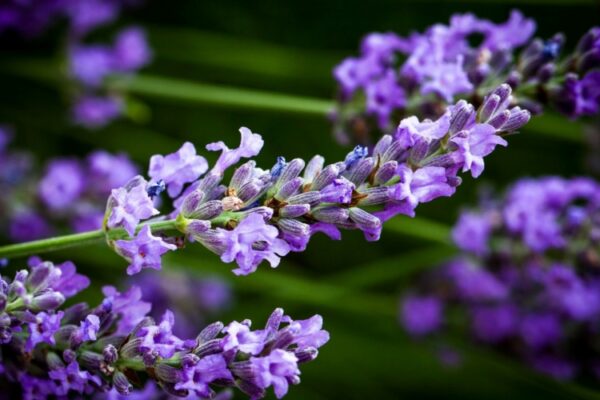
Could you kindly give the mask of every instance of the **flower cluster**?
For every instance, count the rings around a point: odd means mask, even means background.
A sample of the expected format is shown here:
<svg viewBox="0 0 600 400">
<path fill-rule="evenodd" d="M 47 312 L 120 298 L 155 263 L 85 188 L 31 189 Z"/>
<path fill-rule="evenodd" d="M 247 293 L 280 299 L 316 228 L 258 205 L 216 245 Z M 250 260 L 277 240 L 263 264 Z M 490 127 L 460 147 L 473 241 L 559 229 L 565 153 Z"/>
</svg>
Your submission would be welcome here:
<svg viewBox="0 0 600 400">
<path fill-rule="evenodd" d="M 502 83 L 508 83 L 514 89 L 513 105 L 518 105 L 536 113 L 541 112 L 544 105 L 549 104 L 572 118 L 597 113 L 600 106 L 600 29 L 594 27 L 581 39 L 575 51 L 562 60 L 558 60 L 564 41 L 563 35 L 557 35 L 546 41 L 538 39 L 530 40 L 535 30 L 535 23 L 514 10 L 506 22 L 499 24 L 478 18 L 472 14 L 458 14 L 453 16 L 448 25 L 438 24 L 432 26 L 423 33 L 414 33 L 405 38 L 390 32 L 369 34 L 362 40 L 359 57 L 347 57 L 334 70 L 334 76 L 339 86 L 338 107 L 332 115 L 336 136 L 341 142 L 355 141 L 361 143 L 370 143 L 372 130 L 390 134 L 400 119 L 406 115 L 437 117 L 445 112 L 448 106 L 458 97 L 467 98 L 477 106 L 486 92 Z M 515 54 L 516 48 L 525 46 L 520 55 Z M 472 46 L 475 37 L 481 39 L 478 45 Z"/>
<path fill-rule="evenodd" d="M 91 308 L 83 302 L 63 309 L 60 305 L 89 284 L 89 280 L 76 272 L 74 264 L 67 262 L 59 266 L 33 258 L 28 269 L 20 270 L 12 281 L 1 278 L 0 286 L 0 379 L 7 383 L 6 395 L 28 399 L 65 398 L 76 395 L 91 395 L 104 392 L 126 395 L 132 392 L 134 386 L 152 381 L 169 394 L 181 397 L 212 398 L 216 387 L 236 387 L 254 399 L 263 398 L 271 386 L 279 399 L 287 393 L 289 385 L 299 383 L 299 364 L 316 359 L 319 347 L 328 342 L 329 336 L 322 328 L 322 319 L 318 314 L 307 320 L 294 321 L 279 308 L 272 313 L 264 329 L 251 330 L 251 321 L 233 322 L 226 326 L 219 322 L 207 326 L 193 339 L 182 339 L 174 334 L 174 315 L 167 309 L 158 324 L 148 315 L 152 304 L 141 301 L 141 291 L 136 286 L 121 294 L 112 287 L 103 288 L 104 298 L 99 306 Z"/>
<path fill-rule="evenodd" d="M 402 303 L 401 318 L 406 331 L 415 336 L 433 335 L 445 329 L 462 329 L 456 322 L 457 313 L 464 314 L 471 334 L 478 341 L 510 353 L 540 371 L 559 379 L 569 379 L 588 376 L 599 379 L 600 356 L 596 344 L 597 328 L 600 321 L 600 260 L 598 250 L 600 242 L 600 184 L 587 178 L 564 179 L 555 177 L 524 179 L 512 186 L 504 198 L 498 201 L 485 200 L 479 210 L 463 212 L 453 231 L 453 240 L 464 254 L 427 276 L 422 287 L 406 296 Z"/>
<path fill-rule="evenodd" d="M 79 84 L 82 93 L 76 98 L 72 112 L 74 122 L 89 128 L 95 128 L 103 126 L 112 120 L 123 114 L 125 105 L 123 96 L 113 93 L 105 94 L 106 90 L 103 85 L 105 78 L 112 75 L 132 74 L 147 64 L 151 58 L 151 52 L 146 40 L 145 32 L 139 27 L 129 27 L 121 31 L 117 36 L 113 46 L 90 44 L 75 43 L 70 46 L 69 53 L 69 71 L 71 78 Z"/>
<path fill-rule="evenodd" d="M 105 220 L 109 239 L 116 250 L 130 262 L 128 273 L 134 273 L 145 267 L 159 268 L 161 255 L 176 248 L 174 237 L 167 231 L 176 229 L 191 241 L 198 242 L 221 257 L 224 262 L 236 262 L 238 267 L 233 273 L 244 275 L 254 272 L 263 259 L 276 268 L 281 257 L 292 251 L 304 251 L 312 234 L 323 232 L 334 239 L 340 239 L 340 229 L 359 229 L 369 241 L 379 240 L 383 222 L 398 214 L 413 216 L 417 205 L 439 197 L 452 195 L 461 181 L 457 173 L 470 171 L 473 177 L 479 176 L 484 168 L 484 157 L 490 154 L 497 145 L 506 146 L 505 135 L 513 132 L 529 121 L 530 113 L 517 107 L 509 108 L 511 89 L 505 83 L 489 93 L 479 110 L 464 100 L 460 101 L 435 121 L 427 120 L 419 121 L 415 116 L 402 120 L 395 134 L 382 137 L 372 150 L 358 146 L 342 161 L 326 165 L 323 157 L 317 155 L 307 163 L 300 158 L 286 162 L 281 156 L 270 170 L 259 169 L 252 159 L 236 168 L 228 184 L 223 183 L 224 172 L 242 159 L 257 156 L 263 145 L 263 139 L 246 128 L 241 128 L 241 142 L 239 148 L 231 149 L 221 142 L 209 144 L 207 150 L 222 152 L 210 172 L 206 160 L 197 154 L 192 143 L 186 143 L 175 153 L 166 156 L 156 155 L 151 158 L 149 170 L 150 182 L 138 175 L 122 188 L 113 190 L 108 202 Z M 164 189 L 173 200 L 172 223 L 156 216 L 159 212 L 154 206 L 153 198 Z M 151 226 L 162 227 L 165 232 L 158 236 L 153 235 Z"/>
<path fill-rule="evenodd" d="M 10 140 L 9 129 L 0 129 L 0 219 L 9 230 L 5 232 L 12 241 L 33 240 L 49 236 L 62 225 L 67 224 L 72 231 L 80 232 L 102 228 L 105 200 L 112 189 L 123 185 L 139 171 L 125 154 L 113 154 L 103 151 L 95 151 L 82 160 L 74 158 L 54 158 L 47 163 L 41 177 L 33 170 L 31 154 L 24 152 L 18 152 L 6 147 Z"/>
<path fill-rule="evenodd" d="M 31 1 L 9 0 L 0 5 L 0 34 L 9 30 L 14 30 L 27 36 L 36 36 L 58 21 L 64 19 L 68 24 L 67 40 L 68 74 L 76 87 L 72 110 L 72 118 L 74 123 L 90 128 L 97 128 L 103 126 L 125 113 L 125 97 L 113 90 L 107 91 L 102 84 L 105 77 L 117 74 L 132 74 L 147 64 L 152 56 L 143 30 L 136 27 L 126 28 L 119 32 L 113 46 L 85 43 L 86 36 L 94 30 L 114 22 L 124 8 L 138 4 L 138 0 L 35 0 Z"/>
</svg>

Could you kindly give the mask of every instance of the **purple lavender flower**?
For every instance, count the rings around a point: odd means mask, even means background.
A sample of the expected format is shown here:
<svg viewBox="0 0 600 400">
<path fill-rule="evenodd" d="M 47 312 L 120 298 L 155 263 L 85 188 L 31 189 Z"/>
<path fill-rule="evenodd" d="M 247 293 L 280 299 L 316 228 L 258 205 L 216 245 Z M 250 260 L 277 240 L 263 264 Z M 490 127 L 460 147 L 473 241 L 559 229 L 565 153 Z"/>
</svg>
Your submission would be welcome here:
<svg viewBox="0 0 600 400">
<path fill-rule="evenodd" d="M 131 263 L 127 269 L 127 274 L 131 275 L 139 273 L 144 268 L 161 269 L 161 256 L 168 251 L 176 250 L 177 246 L 167 243 L 161 238 L 152 235 L 149 226 L 145 224 L 133 240 L 119 240 L 115 242 L 116 251 Z"/>
<path fill-rule="evenodd" d="M 71 206 L 81 195 L 86 185 L 84 174 L 80 164 L 76 160 L 66 159 L 61 159 L 51 162 L 48 166 L 44 176 L 40 182 L 38 193 L 40 200 L 49 207 L 55 210 L 61 210 Z"/>
<path fill-rule="evenodd" d="M 107 207 L 109 213 L 107 225 L 110 228 L 123 227 L 132 237 L 140 220 L 146 219 L 159 213 L 154 207 L 152 200 L 148 195 L 146 190 L 147 182 L 140 175 L 131 179 L 126 186 L 112 190 Z"/>
<path fill-rule="evenodd" d="M 525 18 L 522 13 L 517 10 L 512 10 L 508 20 L 502 24 L 495 25 L 486 21 L 481 23 L 486 37 L 482 46 L 492 51 L 499 49 L 515 48 L 524 44 L 532 37 L 537 27 L 534 20 Z"/>
<path fill-rule="evenodd" d="M 485 255 L 489 249 L 488 243 L 492 227 L 490 216 L 484 213 L 481 214 L 472 212 L 462 212 L 452 232 L 452 238 L 457 247 L 464 251 L 470 252 L 480 256 Z"/>
<path fill-rule="evenodd" d="M 208 170 L 208 162 L 202 157 L 197 155 L 194 145 L 189 142 L 185 142 L 177 152 L 165 156 L 155 155 L 150 159 L 149 176 L 155 181 L 163 180 L 167 186 L 169 196 L 174 197 L 179 195 L 185 184 L 196 180 Z"/>
<path fill-rule="evenodd" d="M 51 274 L 52 278 L 46 281 L 47 286 L 68 298 L 73 296 L 89 286 L 90 280 L 85 276 L 77 273 L 75 265 L 69 261 L 63 263 L 55 266 L 51 264 L 50 268 L 59 270 Z M 29 264 L 33 270 L 41 265 L 37 263 L 37 261 L 30 260 Z"/>
<path fill-rule="evenodd" d="M 278 230 L 274 226 L 268 225 L 260 215 L 253 213 L 245 218 L 231 231 L 220 229 L 218 231 L 223 237 L 225 249 L 221 256 L 222 261 L 228 263 L 233 261 L 237 261 L 238 267 L 232 271 L 237 275 L 246 275 L 255 271 L 257 267 L 263 260 L 267 260 L 273 268 L 277 267 L 281 257 L 286 255 L 290 250 L 289 245 L 283 240 L 278 237 Z"/>
<path fill-rule="evenodd" d="M 22 373 L 18 378 L 19 382 L 23 389 L 23 393 L 22 394 L 24 399 L 45 399 L 53 394 L 56 386 L 53 381 L 37 378 L 27 373 Z"/>
<path fill-rule="evenodd" d="M 26 2 L 15 0 L 10 0 L 0 5 L 0 34 L 7 30 L 14 30 L 28 37 L 39 35 L 42 32 L 61 14 L 64 6 L 64 0 L 35 0 Z"/>
<path fill-rule="evenodd" d="M 342 88 L 342 94 L 346 97 L 350 97 L 357 89 L 366 85 L 372 78 L 381 74 L 383 69 L 379 64 L 378 58 L 371 56 L 363 59 L 347 58 L 334 69 L 334 76 Z"/>
<path fill-rule="evenodd" d="M 110 74 L 113 70 L 113 58 L 112 49 L 106 46 L 78 46 L 71 49 L 69 58 L 70 62 L 70 72 L 73 78 L 88 86 L 95 87 L 101 85 L 106 76 Z"/>
<path fill-rule="evenodd" d="M 483 171 L 484 167 L 483 158 L 491 153 L 494 149 L 496 145 L 507 146 L 508 142 L 496 134 L 496 128 L 488 124 L 477 124 L 468 132 L 460 133 L 452 139 L 452 142 L 458 146 L 458 150 L 461 160 L 464 164 L 463 168 L 463 172 L 470 170 L 473 177 L 479 177 Z"/>
<path fill-rule="evenodd" d="M 485 342 L 497 343 L 515 333 L 518 325 L 518 310 L 512 305 L 507 305 L 488 307 L 483 306 L 477 308 L 472 311 L 473 325 L 474 333 L 477 338 Z"/>
<path fill-rule="evenodd" d="M 289 329 L 292 333 L 294 337 L 293 343 L 294 343 L 300 351 L 308 348 L 318 348 L 328 342 L 330 337 L 328 332 L 323 330 L 323 320 L 320 315 L 316 315 L 306 320 L 289 321 Z"/>
<path fill-rule="evenodd" d="M 600 294 L 596 292 L 597 287 L 582 280 L 570 266 L 566 265 L 555 264 L 550 267 L 542 279 L 546 290 L 547 301 L 559 310 L 559 312 L 566 313 L 572 320 L 581 321 L 595 319 L 600 311 Z"/>
<path fill-rule="evenodd" d="M 76 216 L 75 214 L 70 222 L 71 229 L 75 232 L 85 232 L 100 229 L 102 226 L 104 218 L 104 213 L 98 210 L 93 209 L 89 208 L 90 209 L 78 210 Z"/>
<path fill-rule="evenodd" d="M 451 262 L 446 268 L 445 272 L 457 287 L 457 295 L 466 299 L 478 301 L 483 301 L 502 300 L 508 297 L 508 289 L 502 281 L 488 271 L 466 259 L 459 258 Z"/>
<path fill-rule="evenodd" d="M 76 99 L 75 103 L 72 109 L 73 119 L 75 123 L 88 128 L 99 128 L 104 126 L 121 115 L 124 107 L 122 99 L 114 97 L 107 97 L 91 96 L 87 95 Z"/>
<path fill-rule="evenodd" d="M 379 126 L 384 130 L 389 123 L 390 118 L 393 111 L 404 107 L 406 103 L 406 99 L 405 90 L 398 84 L 396 75 L 391 70 L 379 80 L 373 82 L 366 87 L 366 109 L 367 113 L 376 115 Z"/>
<path fill-rule="evenodd" d="M 151 303 L 142 301 L 142 293 L 140 287 L 132 286 L 124 293 L 119 293 L 113 286 L 104 286 L 102 292 L 105 297 L 104 304 L 107 307 L 120 317 L 115 334 L 120 335 L 128 334 L 136 325 L 140 323 L 143 319 L 151 310 Z"/>
<path fill-rule="evenodd" d="M 85 320 L 80 323 L 79 333 L 83 341 L 93 341 L 97 339 L 97 334 L 100 328 L 100 319 L 95 315 L 92 314 L 87 316 Z"/>
<path fill-rule="evenodd" d="M 321 201 L 327 203 L 348 204 L 351 202 L 353 193 L 356 187 L 352 182 L 345 178 L 338 178 L 333 180 L 329 185 L 320 190 L 320 196 Z"/>
<path fill-rule="evenodd" d="M 243 158 L 247 158 L 255 156 L 259 153 L 263 146 L 264 142 L 260 135 L 251 132 L 248 128 L 242 127 L 240 129 L 241 139 L 240 146 L 235 149 L 230 149 L 221 141 L 206 145 L 206 149 L 210 151 L 221 151 L 221 154 L 211 172 L 212 173 L 218 175 L 222 175 L 225 170 L 231 166 L 239 162 Z"/>
<path fill-rule="evenodd" d="M 533 314 L 523 317 L 520 323 L 520 333 L 523 341 L 530 347 L 534 349 L 542 348 L 546 346 L 555 344 L 561 339 L 562 333 L 561 321 L 555 314 L 547 313 L 545 314 Z"/>
<path fill-rule="evenodd" d="M 233 376 L 227 367 L 226 359 L 220 354 L 215 354 L 204 357 L 194 364 L 184 365 L 182 372 L 182 377 L 180 381 L 175 384 L 175 389 L 180 390 L 187 390 L 202 398 L 210 398 L 214 392 L 208 384 L 216 380 L 233 380 Z"/>
<path fill-rule="evenodd" d="M 31 211 L 19 211 L 14 215 L 13 215 L 10 221 L 9 236 L 14 242 L 23 242 L 43 238 L 49 236 L 52 232 L 52 230 L 48 223 L 42 216 L 35 212 Z"/>
<path fill-rule="evenodd" d="M 248 323 L 241 323 L 234 321 L 222 330 L 226 335 L 222 340 L 221 344 L 224 351 L 228 351 L 232 349 L 237 349 L 242 352 L 253 355 L 258 355 L 262 350 L 264 348 L 266 336 L 264 331 L 251 331 Z"/>
<path fill-rule="evenodd" d="M 183 341 L 175 336 L 172 332 L 174 322 L 174 316 L 172 312 L 167 310 L 163 316 L 159 325 L 152 325 L 141 328 L 138 335 L 142 340 L 140 346 L 141 352 L 155 354 L 164 358 L 169 358 L 173 356 L 177 350 L 183 349 Z"/>
<path fill-rule="evenodd" d="M 25 345 L 25 351 L 29 352 L 32 351 L 35 346 L 40 343 L 47 343 L 51 345 L 55 345 L 55 340 L 54 336 L 59 329 L 61 320 L 64 314 L 62 311 L 55 313 L 48 313 L 42 311 L 35 315 L 31 315 L 31 322 L 28 323 L 29 332 L 29 336 Z"/>
<path fill-rule="evenodd" d="M 394 204 L 381 214 L 384 220 L 388 219 L 392 216 L 401 213 L 410 216 L 414 216 L 416 206 L 420 203 L 428 202 L 436 198 L 443 196 L 450 196 L 454 193 L 455 188 L 448 184 L 448 180 L 445 169 L 441 167 L 425 167 L 414 171 L 404 164 L 398 166 L 398 174 L 402 181 L 394 186 L 392 196 L 396 203 Z"/>
<path fill-rule="evenodd" d="M 254 376 L 253 383 L 263 390 L 273 385 L 275 396 L 280 399 L 287 394 L 290 382 L 295 383 L 299 382 L 299 377 L 300 371 L 297 365 L 298 358 L 292 353 L 279 349 L 274 349 L 269 356 L 253 358 L 250 361 Z"/>
<path fill-rule="evenodd" d="M 107 24 L 116 19 L 121 7 L 120 1 L 103 1 L 99 0 L 77 1 L 66 1 L 65 11 L 71 22 L 73 31 L 79 35 L 84 34 L 99 26 Z"/>
<path fill-rule="evenodd" d="M 469 80 L 467 74 L 463 68 L 463 61 L 462 57 L 458 57 L 455 62 L 442 62 L 438 65 L 432 65 L 423 72 L 428 76 L 428 80 L 422 85 L 421 92 L 423 94 L 435 93 L 447 102 L 451 102 L 456 95 L 472 91 L 473 85 Z"/>
<path fill-rule="evenodd" d="M 124 153 L 114 154 L 99 150 L 92 153 L 87 157 L 88 170 L 94 183 L 92 190 L 103 195 L 109 194 L 111 190 L 124 185 L 133 177 L 137 174 L 138 170 L 137 166 Z"/>
<path fill-rule="evenodd" d="M 441 327 L 443 316 L 443 305 L 441 301 L 435 297 L 430 296 L 428 297 L 410 296 L 402 300 L 401 320 L 402 324 L 409 334 L 416 336 L 421 336 L 429 334 L 436 331 Z"/>
<path fill-rule="evenodd" d="M 114 67 L 120 71 L 135 71 L 141 68 L 150 62 L 152 54 L 147 42 L 145 32 L 141 29 L 137 27 L 133 27 L 124 30 L 119 33 L 116 39 L 114 47 L 113 62 Z"/>
<path fill-rule="evenodd" d="M 447 134 L 450 127 L 450 113 L 446 113 L 435 121 L 427 120 L 420 122 L 418 118 L 414 116 L 402 120 L 399 125 L 395 135 L 395 138 L 402 143 L 404 148 L 409 148 L 420 142 L 424 142 L 429 144 L 436 140 L 442 139 Z"/>
<path fill-rule="evenodd" d="M 71 390 L 81 394 L 88 393 L 94 390 L 93 387 L 102 385 L 100 377 L 92 375 L 87 371 L 81 371 L 79 364 L 75 361 L 72 361 L 65 367 L 53 370 L 48 373 L 49 377 L 57 383 L 55 394 L 61 396 L 67 395 Z"/>
</svg>

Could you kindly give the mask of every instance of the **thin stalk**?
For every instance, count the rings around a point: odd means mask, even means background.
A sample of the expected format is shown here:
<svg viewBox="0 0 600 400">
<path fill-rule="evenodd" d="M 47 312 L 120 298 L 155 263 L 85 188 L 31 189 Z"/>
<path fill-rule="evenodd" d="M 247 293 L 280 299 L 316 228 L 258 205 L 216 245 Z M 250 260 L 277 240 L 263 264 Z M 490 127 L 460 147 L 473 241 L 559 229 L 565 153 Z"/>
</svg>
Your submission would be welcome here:
<svg viewBox="0 0 600 400">
<path fill-rule="evenodd" d="M 133 77 L 113 78 L 109 85 L 113 89 L 134 93 L 142 96 L 155 98 L 173 102 L 201 104 L 219 107 L 290 113 L 324 117 L 335 108 L 335 103 L 331 100 L 265 91 L 176 79 L 152 75 L 140 74 Z M 41 82 L 59 87 L 64 84 L 64 75 L 56 65 L 45 60 L 19 59 L 3 61 L 0 71 L 16 76 Z M 558 140 L 583 143 L 583 123 L 576 121 L 565 122 L 559 115 L 548 113 L 543 116 L 532 119 L 524 131 L 536 135 L 548 136 Z"/>
<path fill-rule="evenodd" d="M 129 79 L 116 79 L 109 84 L 113 88 L 144 96 L 166 99 L 172 101 L 190 102 L 209 105 L 245 109 L 274 111 L 316 115 L 325 115 L 333 109 L 334 103 L 329 100 L 290 95 L 264 91 L 209 84 L 157 76 L 141 74 Z"/>
<path fill-rule="evenodd" d="M 114 240 L 127 237 L 127 233 L 124 229 L 118 228 L 106 232 L 102 229 L 98 230 L 60 236 L 28 242 L 0 246 L 0 259 L 5 258 L 13 258 L 49 252 L 99 243 L 106 240 Z M 145 225 L 149 225 L 153 232 L 176 229 L 176 220 L 170 220 L 158 221 L 141 224 L 137 227 L 136 232 L 140 230 Z"/>
</svg>

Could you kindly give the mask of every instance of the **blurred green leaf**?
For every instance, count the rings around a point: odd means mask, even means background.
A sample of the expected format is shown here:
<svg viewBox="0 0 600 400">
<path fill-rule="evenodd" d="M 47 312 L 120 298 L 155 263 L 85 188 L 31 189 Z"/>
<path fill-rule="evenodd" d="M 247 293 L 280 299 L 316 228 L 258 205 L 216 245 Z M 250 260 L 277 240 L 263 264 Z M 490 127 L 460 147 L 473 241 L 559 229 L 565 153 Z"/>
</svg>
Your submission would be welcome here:
<svg viewBox="0 0 600 400">
<path fill-rule="evenodd" d="M 135 94 L 178 102 L 187 102 L 215 106 L 268 111 L 308 114 L 313 114 L 323 116 L 334 107 L 332 101 L 276 93 L 263 91 L 185 81 L 172 78 L 140 74 L 130 79 L 117 80 L 113 82 L 113 86 L 118 89 L 122 89 Z"/>
<path fill-rule="evenodd" d="M 420 270 L 433 267 L 446 260 L 456 253 L 456 249 L 450 246 L 428 246 L 424 249 L 421 249 L 390 257 L 378 260 L 362 265 L 356 266 L 349 270 L 334 275 L 330 280 L 336 284 L 345 287 L 359 288 L 362 289 L 384 283 L 399 282 L 404 278 L 409 277 Z"/>
<path fill-rule="evenodd" d="M 184 63 L 206 66 L 217 69 L 224 69 L 230 73 L 235 72 L 248 72 L 271 79 L 281 78 L 296 81 L 321 81 L 328 80 L 331 75 L 331 68 L 346 55 L 329 51 L 309 50 L 280 46 L 251 39 L 225 35 L 212 32 L 168 26 L 153 25 L 149 27 L 150 38 L 154 50 L 159 58 Z"/>
<path fill-rule="evenodd" d="M 534 134 L 548 136 L 558 140 L 563 140 L 578 143 L 582 143 L 584 139 L 584 122 L 569 120 L 565 117 L 551 112 L 540 116 L 534 116 L 526 126 L 526 131 Z"/>
<path fill-rule="evenodd" d="M 430 220 L 420 217 L 412 218 L 400 215 L 391 219 L 384 224 L 384 230 L 393 233 L 401 235 L 414 237 L 443 244 L 451 244 L 450 235 L 450 227 L 432 220 Z"/>
</svg>

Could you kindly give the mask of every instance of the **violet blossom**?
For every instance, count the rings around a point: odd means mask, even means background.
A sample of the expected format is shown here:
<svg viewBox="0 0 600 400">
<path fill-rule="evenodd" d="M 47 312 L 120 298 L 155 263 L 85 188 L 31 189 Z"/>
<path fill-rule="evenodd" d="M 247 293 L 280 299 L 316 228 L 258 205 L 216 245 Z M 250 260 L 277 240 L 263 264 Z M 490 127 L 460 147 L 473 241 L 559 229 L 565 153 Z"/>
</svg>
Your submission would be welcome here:
<svg viewBox="0 0 600 400">
<path fill-rule="evenodd" d="M 538 371 L 561 380 L 598 375 L 593 367 L 600 356 L 594 345 L 593 333 L 600 318 L 600 280 L 598 260 L 595 254 L 600 237 L 597 233 L 600 213 L 600 184 L 589 178 L 544 177 L 536 179 L 527 178 L 519 180 L 508 189 L 505 195 L 493 200 L 486 198 L 479 209 L 463 211 L 453 230 L 454 243 L 463 254 L 425 275 L 416 298 L 412 291 L 403 298 L 401 309 L 402 323 L 407 333 L 421 338 L 434 335 L 437 342 L 449 326 L 442 326 L 439 321 L 449 314 L 465 324 L 475 341 L 507 353 Z M 431 304 L 415 302 L 415 299 L 432 299 Z"/>
<path fill-rule="evenodd" d="M 264 328 L 251 332 L 249 320 L 244 321 L 245 335 L 234 332 L 235 322 L 225 329 L 222 323 L 215 322 L 194 335 L 195 340 L 183 340 L 173 333 L 175 322 L 174 315 L 168 310 L 158 324 L 148 315 L 150 304 L 139 301 L 140 288 L 132 287 L 122 295 L 113 288 L 104 288 L 104 298 L 97 307 L 90 308 L 85 302 L 66 307 L 58 303 L 36 314 L 35 302 L 28 299 L 46 295 L 57 287 L 61 269 L 52 263 L 34 259 L 32 269 L 18 271 L 12 281 L 0 277 L 0 293 L 5 300 L 0 316 L 0 343 L 2 354 L 15 355 L 1 360 L 3 377 L 16 385 L 8 385 L 4 393 L 12 398 L 21 394 L 27 398 L 70 397 L 82 396 L 100 399 L 113 399 L 130 394 L 136 399 L 141 395 L 157 397 L 165 394 L 183 398 L 190 396 L 212 398 L 219 387 L 236 388 L 255 399 L 263 398 L 271 385 L 279 399 L 286 394 L 290 385 L 299 384 L 300 365 L 316 359 L 319 348 L 329 340 L 329 334 L 322 329 L 322 317 L 314 316 L 306 320 L 294 321 L 279 308 L 273 312 Z M 141 392 L 131 392 L 139 380 L 130 381 L 134 375 L 147 384 Z M 257 345 L 252 349 L 245 345 L 251 336 Z"/>
<path fill-rule="evenodd" d="M 242 127 L 240 148 L 230 150 L 222 141 L 208 145 L 207 149 L 223 151 L 212 169 L 203 175 L 207 168 L 204 159 L 197 154 L 193 145 L 187 142 L 176 154 L 151 157 L 149 173 L 158 188 L 165 184 L 174 200 L 170 223 L 180 233 L 165 238 L 166 242 L 186 239 L 200 244 L 220 256 L 223 262 L 238 264 L 233 273 L 244 276 L 257 270 L 263 259 L 276 268 L 281 258 L 291 251 L 303 251 L 314 234 L 322 232 L 335 239 L 340 239 L 339 229 L 358 229 L 370 241 L 379 240 L 384 222 L 399 214 L 414 216 L 417 206 L 443 196 L 451 196 L 461 182 L 458 172 L 471 170 L 473 176 L 478 176 L 483 170 L 483 158 L 491 153 L 497 144 L 506 144 L 502 137 L 518 129 L 529 120 L 529 112 L 517 108 L 509 108 L 511 89 L 506 83 L 493 90 L 484 103 L 486 110 L 478 110 L 462 99 L 439 119 L 419 121 L 415 116 L 402 120 L 394 137 L 386 135 L 371 149 L 359 145 L 345 157 L 344 161 L 327 165 L 320 155 L 307 162 L 299 158 L 287 161 L 281 156 L 270 170 L 258 169 L 253 159 L 235 169 L 229 183 L 222 183 L 224 172 L 242 159 L 256 156 L 263 144 L 262 137 Z M 148 193 L 155 195 L 155 186 L 147 186 L 144 178 L 136 177 L 129 185 L 113 191 L 107 207 L 108 218 L 107 235 L 116 227 L 125 227 L 131 236 L 139 223 L 157 214 Z M 121 240 L 117 245 L 120 255 L 127 246 L 137 249 L 136 244 Z M 158 251 L 152 261 L 155 268 L 159 265 Z M 145 225 L 152 229 L 151 221 Z M 130 271 L 139 270 L 140 265 Z"/>
</svg>

